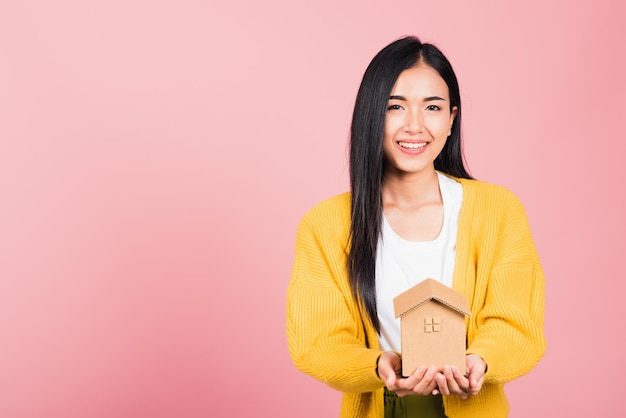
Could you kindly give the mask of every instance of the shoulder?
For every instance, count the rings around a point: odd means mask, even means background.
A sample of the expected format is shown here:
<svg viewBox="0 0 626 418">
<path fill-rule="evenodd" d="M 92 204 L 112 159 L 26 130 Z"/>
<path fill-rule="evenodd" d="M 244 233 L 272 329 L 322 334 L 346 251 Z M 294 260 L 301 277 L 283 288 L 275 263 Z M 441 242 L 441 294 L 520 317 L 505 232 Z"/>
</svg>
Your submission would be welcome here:
<svg viewBox="0 0 626 418">
<path fill-rule="evenodd" d="M 456 179 L 463 185 L 463 193 L 462 214 L 459 222 L 474 233 L 484 237 L 491 236 L 497 236 L 503 240 L 521 242 L 532 242 L 526 211 L 517 196 L 510 190 L 502 186 L 481 181 L 474 180 Z"/>
<path fill-rule="evenodd" d="M 315 235 L 339 234 L 343 236 L 348 233 L 350 224 L 351 196 L 349 191 L 322 201 L 317 204 L 305 213 L 300 222 L 299 229 L 300 232 L 307 231 L 315 231 Z"/>
<path fill-rule="evenodd" d="M 499 225 L 512 223 L 522 225 L 527 223 L 527 217 L 525 209 L 519 198 L 509 189 L 500 185 L 478 180 L 450 177 L 462 185 L 463 190 L 462 205 L 463 221 L 475 225 L 481 225 L 486 228 L 493 227 L 498 228 Z"/>
<path fill-rule="evenodd" d="M 509 189 L 500 185 L 495 184 L 483 181 L 468 179 L 454 179 L 462 185 L 464 196 L 464 201 L 467 205 L 475 207 L 478 209 L 484 209 L 489 208 L 493 210 L 499 209 L 508 211 L 515 210 L 523 211 L 523 207 L 521 202 L 517 196 Z"/>
<path fill-rule="evenodd" d="M 317 204 L 304 215 L 303 219 L 323 217 L 330 215 L 334 217 L 345 212 L 349 216 L 351 201 L 351 195 L 349 191 L 344 193 L 340 194 L 322 201 Z"/>
</svg>

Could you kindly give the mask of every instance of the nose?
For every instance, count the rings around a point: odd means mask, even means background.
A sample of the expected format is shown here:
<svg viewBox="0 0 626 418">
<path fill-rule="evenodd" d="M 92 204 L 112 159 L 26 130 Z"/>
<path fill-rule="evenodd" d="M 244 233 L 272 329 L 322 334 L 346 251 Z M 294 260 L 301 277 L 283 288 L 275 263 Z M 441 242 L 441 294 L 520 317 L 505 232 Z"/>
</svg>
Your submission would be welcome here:
<svg viewBox="0 0 626 418">
<path fill-rule="evenodd" d="M 406 120 L 405 127 L 406 132 L 411 134 L 418 133 L 422 131 L 424 127 L 424 117 L 423 113 L 418 109 L 407 112 L 407 116 Z"/>
</svg>

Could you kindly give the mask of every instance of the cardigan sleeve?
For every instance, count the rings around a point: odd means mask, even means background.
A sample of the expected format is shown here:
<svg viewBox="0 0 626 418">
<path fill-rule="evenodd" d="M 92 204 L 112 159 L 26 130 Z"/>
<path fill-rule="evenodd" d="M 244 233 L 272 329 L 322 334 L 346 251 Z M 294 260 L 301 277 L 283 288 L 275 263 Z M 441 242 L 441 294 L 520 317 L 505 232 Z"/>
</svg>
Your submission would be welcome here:
<svg viewBox="0 0 626 418">
<path fill-rule="evenodd" d="M 488 242 L 492 249 L 491 254 L 486 262 L 490 264 L 483 307 L 476 313 L 476 329 L 472 336 L 468 335 L 469 344 L 468 352 L 480 355 L 488 364 L 488 370 L 485 378 L 485 382 L 504 383 L 529 372 L 545 353 L 546 345 L 543 329 L 544 313 L 544 274 L 531 235 L 524 209 L 516 197 L 509 193 L 505 195 L 503 209 L 497 217 L 497 226 Z"/>
<path fill-rule="evenodd" d="M 293 361 L 297 368 L 336 389 L 346 392 L 367 392 L 384 386 L 376 372 L 377 360 L 381 353 L 379 350 L 367 348 L 366 333 L 358 308 L 351 295 L 345 271 L 345 242 L 327 231 L 322 218 L 309 215 L 301 221 L 297 233 L 295 259 L 287 294 L 287 336 L 290 353 Z"/>
</svg>

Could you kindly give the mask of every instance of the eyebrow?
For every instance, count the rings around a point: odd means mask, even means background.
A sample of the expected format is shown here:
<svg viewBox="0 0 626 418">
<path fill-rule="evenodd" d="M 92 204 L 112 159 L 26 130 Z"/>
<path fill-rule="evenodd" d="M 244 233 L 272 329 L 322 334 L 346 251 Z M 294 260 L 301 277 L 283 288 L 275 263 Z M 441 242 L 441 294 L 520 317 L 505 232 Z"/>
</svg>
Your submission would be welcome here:
<svg viewBox="0 0 626 418">
<path fill-rule="evenodd" d="M 441 101 L 445 101 L 445 99 L 438 96 L 431 96 L 424 98 L 424 100 L 422 101 L 428 102 L 432 101 L 436 101 L 440 100 Z M 407 101 L 407 99 L 403 96 L 395 95 L 393 95 L 389 97 L 389 100 L 396 100 Z"/>
</svg>

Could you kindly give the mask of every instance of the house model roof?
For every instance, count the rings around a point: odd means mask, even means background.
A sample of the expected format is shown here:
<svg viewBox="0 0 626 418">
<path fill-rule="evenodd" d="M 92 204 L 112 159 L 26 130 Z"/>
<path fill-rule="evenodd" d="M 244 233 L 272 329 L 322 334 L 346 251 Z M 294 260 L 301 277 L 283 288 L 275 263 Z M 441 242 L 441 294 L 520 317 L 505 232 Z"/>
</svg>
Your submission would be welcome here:
<svg viewBox="0 0 626 418">
<path fill-rule="evenodd" d="M 467 299 L 464 295 L 447 286 L 446 286 L 435 280 L 429 278 L 424 280 L 401 294 L 394 298 L 394 312 L 396 318 L 400 317 L 429 301 L 434 300 L 447 306 L 463 315 L 471 316 L 468 304 Z"/>
</svg>

